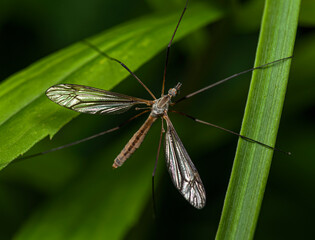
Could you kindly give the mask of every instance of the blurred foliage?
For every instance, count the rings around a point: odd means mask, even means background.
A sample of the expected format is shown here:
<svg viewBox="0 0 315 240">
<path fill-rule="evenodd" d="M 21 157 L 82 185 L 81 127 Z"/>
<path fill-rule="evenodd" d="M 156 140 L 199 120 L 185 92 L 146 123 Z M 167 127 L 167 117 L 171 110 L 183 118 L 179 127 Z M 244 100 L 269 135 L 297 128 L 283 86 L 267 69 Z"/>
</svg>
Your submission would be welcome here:
<svg viewBox="0 0 315 240">
<path fill-rule="evenodd" d="M 37 233 L 42 231 L 47 234 L 40 239 L 55 238 L 64 233 L 68 239 L 79 238 L 103 239 L 111 234 L 117 239 L 208 239 L 214 238 L 219 221 L 236 146 L 237 138 L 221 131 L 198 124 L 180 116 L 171 115 L 173 123 L 186 148 L 199 171 L 207 191 L 207 206 L 201 211 L 192 208 L 173 187 L 161 156 L 158 168 L 156 189 L 157 219 L 152 219 L 152 201 L 150 197 L 151 172 L 153 168 L 160 128 L 160 124 L 155 124 L 141 147 L 120 170 L 112 171 L 110 167 L 114 158 L 143 121 L 143 118 L 118 132 L 75 147 L 8 166 L 0 173 L 0 239 L 36 239 Z M 291 157 L 275 153 L 255 236 L 256 239 L 311 239 L 314 233 L 313 223 L 315 194 L 313 190 L 315 181 L 314 145 L 315 141 L 314 121 L 315 57 L 315 7 L 311 0 L 303 0 L 301 9 L 300 21 L 288 89 L 276 146 L 292 152 Z M 1 57 L 0 80 L 5 78 L 50 53 L 124 22 L 159 11 L 181 11 L 182 5 L 179 0 L 169 1 L 112 1 L 108 0 L 74 1 L 2 0 L 0 4 L 0 49 Z M 179 81 L 183 82 L 182 95 L 253 66 L 259 30 L 260 17 L 263 9 L 260 0 L 232 1 L 213 1 L 226 12 L 225 18 L 190 35 L 173 46 L 167 76 L 167 89 Z M 247 95 L 250 73 L 179 104 L 176 108 L 199 118 L 235 131 L 239 131 Z M 109 128 L 129 117 L 132 112 L 119 116 L 112 117 L 81 115 L 61 130 L 52 141 L 45 139 L 32 149 L 33 153 L 61 145 Z M 143 65 L 136 73 L 156 94 L 160 88 L 165 56 L 164 50 L 152 60 Z M 141 97 L 147 95 L 132 78 L 128 78 L 115 87 L 114 91 Z M 104 218 L 102 214 L 108 204 L 113 208 L 109 213 L 110 219 Z M 102 175 L 114 175 L 115 182 L 104 182 Z M 124 231 L 117 232 L 117 228 L 108 228 L 108 223 L 112 226 L 124 226 Z M 143 186 L 136 192 L 128 191 L 135 185 Z M 133 174 L 137 168 L 143 168 L 143 175 Z M 80 191 L 93 193 L 94 198 L 82 195 Z M 67 230 L 62 223 L 69 223 Z M 147 179 L 141 185 L 140 179 Z M 254 15 L 250 8 L 256 9 Z"/>
</svg>

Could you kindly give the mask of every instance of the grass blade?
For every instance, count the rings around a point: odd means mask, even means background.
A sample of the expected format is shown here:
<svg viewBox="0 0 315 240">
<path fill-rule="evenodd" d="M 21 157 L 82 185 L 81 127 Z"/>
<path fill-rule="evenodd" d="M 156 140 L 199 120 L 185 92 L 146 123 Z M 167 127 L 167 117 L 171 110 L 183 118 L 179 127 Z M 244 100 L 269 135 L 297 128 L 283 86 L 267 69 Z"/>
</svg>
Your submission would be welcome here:
<svg viewBox="0 0 315 240">
<path fill-rule="evenodd" d="M 273 151 L 262 146 L 240 139 L 238 144 L 230 181 L 216 238 L 219 239 L 252 239 L 254 235 L 256 225 L 270 168 Z M 241 134 L 257 140 L 272 146 L 275 144 L 285 95 L 290 66 L 290 60 L 285 61 L 262 70 L 255 71 L 253 74 L 242 127 Z M 271 61 L 292 55 L 298 21 L 300 2 L 299 0 L 266 0 L 259 41 L 256 56 L 255 67 Z"/>
</svg>

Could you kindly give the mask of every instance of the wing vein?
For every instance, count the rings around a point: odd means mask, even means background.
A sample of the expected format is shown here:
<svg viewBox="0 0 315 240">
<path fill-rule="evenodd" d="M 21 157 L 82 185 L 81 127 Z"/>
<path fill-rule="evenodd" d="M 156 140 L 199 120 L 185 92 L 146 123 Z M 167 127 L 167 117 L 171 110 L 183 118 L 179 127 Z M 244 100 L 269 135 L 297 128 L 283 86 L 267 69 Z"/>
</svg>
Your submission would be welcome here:
<svg viewBox="0 0 315 240">
<path fill-rule="evenodd" d="M 47 97 L 54 102 L 62 106 L 75 111 L 83 113 L 94 114 L 117 114 L 122 113 L 128 110 L 133 106 L 137 104 L 141 104 L 152 105 L 152 101 L 146 100 L 125 95 L 118 93 L 108 91 L 101 89 L 94 88 L 86 86 L 71 84 L 59 84 L 49 88 L 46 92 Z"/>
<path fill-rule="evenodd" d="M 167 125 L 167 130 L 165 136 L 165 148 L 166 164 L 172 180 L 175 186 L 188 202 L 198 209 L 204 208 L 206 201 L 206 197 L 205 190 L 198 172 L 190 158 L 171 122 L 167 115 L 163 118 L 165 118 Z"/>
</svg>

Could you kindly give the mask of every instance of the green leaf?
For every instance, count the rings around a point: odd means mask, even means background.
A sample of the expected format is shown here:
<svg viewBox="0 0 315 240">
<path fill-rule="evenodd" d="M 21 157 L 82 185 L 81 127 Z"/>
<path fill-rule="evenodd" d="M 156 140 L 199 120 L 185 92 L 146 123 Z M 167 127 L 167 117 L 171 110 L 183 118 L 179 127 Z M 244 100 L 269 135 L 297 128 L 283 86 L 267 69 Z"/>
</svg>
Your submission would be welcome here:
<svg viewBox="0 0 315 240">
<path fill-rule="evenodd" d="M 105 58 L 81 42 L 79 42 L 53 54 L 41 60 L 9 78 L 0 85 L 0 137 L 1 141 L 0 152 L 0 168 L 4 167 L 21 154 L 25 153 L 29 149 L 36 143 L 48 135 L 52 137 L 58 130 L 78 114 L 72 111 L 64 109 L 48 100 L 44 93 L 47 88 L 58 83 L 74 83 L 107 89 L 111 89 L 127 76 L 128 72 L 115 62 Z M 134 71 L 166 47 L 180 14 L 180 10 L 175 13 L 164 15 L 157 15 L 145 17 L 128 23 L 102 33 L 89 40 L 109 55 L 118 59 L 125 63 L 130 69 Z M 202 4 L 190 6 L 175 38 L 177 40 L 208 23 L 216 21 L 221 16 L 221 12 L 215 8 Z"/>
<path fill-rule="evenodd" d="M 267 180 L 273 154 L 273 151 L 263 146 L 240 139 L 238 145 L 233 167 L 232 173 L 217 234 L 217 239 L 251 239 L 253 238 Z M 242 126 L 241 134 L 272 146 L 275 144 L 286 90 L 290 67 L 290 59 L 264 69 L 255 71 L 253 74 Z M 257 66 L 282 58 L 292 56 L 298 20 L 300 3 L 300 0 L 266 0 L 255 64 Z"/>
</svg>

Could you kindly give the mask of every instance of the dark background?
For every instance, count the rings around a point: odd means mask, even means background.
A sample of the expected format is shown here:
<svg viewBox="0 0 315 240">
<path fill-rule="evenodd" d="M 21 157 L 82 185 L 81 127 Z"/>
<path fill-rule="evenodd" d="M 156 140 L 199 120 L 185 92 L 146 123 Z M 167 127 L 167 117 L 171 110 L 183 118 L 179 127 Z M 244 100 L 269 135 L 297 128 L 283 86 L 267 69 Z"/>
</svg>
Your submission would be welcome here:
<svg viewBox="0 0 315 240">
<path fill-rule="evenodd" d="M 301 15 L 301 22 L 298 30 L 295 50 L 284 108 L 277 141 L 277 146 L 293 153 L 291 157 L 275 152 L 264 199 L 255 235 L 256 239 L 299 239 L 313 236 L 315 232 L 313 225 L 315 195 L 314 190 L 315 176 L 314 147 L 315 141 L 314 120 L 315 36 L 314 21 L 304 21 Z M 4 0 L 0 4 L 0 81 L 50 53 L 124 22 L 157 11 L 170 11 L 176 9 L 181 11 L 184 1 L 128 1 L 94 0 L 86 1 L 80 0 L 10 1 Z M 152 200 L 149 199 L 138 222 L 125 235 L 127 239 L 158 239 L 162 238 L 189 239 L 208 239 L 214 238 L 219 221 L 238 138 L 225 132 L 195 123 L 183 117 L 171 115 L 172 121 L 197 168 L 207 190 L 207 207 L 200 211 L 194 209 L 187 204 L 173 186 L 161 158 L 158 170 L 156 191 L 157 217 L 156 221 L 152 220 Z M 183 82 L 182 95 L 253 66 L 258 37 L 263 4 L 253 5 L 252 11 L 243 11 L 251 8 L 251 1 L 239 1 L 240 9 L 234 8 L 237 1 L 216 1 L 220 7 L 230 12 L 230 16 L 190 35 L 173 46 L 167 75 L 167 88 L 171 87 L 179 81 Z M 98 151 L 118 151 L 105 144 L 114 139 L 122 138 L 121 148 L 143 120 L 121 130 L 119 134 L 98 139 L 74 148 L 9 166 L 0 173 L 0 239 L 11 239 L 27 219 L 36 209 L 58 193 L 58 189 L 63 186 L 93 161 L 110 161 L 114 159 L 95 159 Z M 250 73 L 222 85 L 180 104 L 177 109 L 199 118 L 238 132 L 240 129 L 249 85 Z M 93 117 L 83 114 L 66 126 L 53 140 L 54 147 L 86 136 L 93 133 L 107 129 L 107 125 L 114 126 L 116 122 L 127 118 L 129 114 L 117 117 Z M 155 93 L 160 89 L 165 56 L 163 52 L 139 69 L 137 73 Z M 77 152 L 82 162 L 77 169 L 64 167 L 58 170 L 57 181 L 48 180 L 50 175 L 44 176 L 40 171 L 56 171 L 55 160 L 68 156 L 70 151 Z M 148 152 L 156 151 L 158 143 L 159 124 L 155 125 L 150 132 L 145 144 L 139 149 L 135 158 L 144 158 Z M 124 92 L 136 96 L 145 96 L 144 92 L 133 79 L 129 78 L 115 88 L 115 92 Z M 33 151 L 52 148 L 52 143 L 46 138 Z M 43 183 L 51 182 L 49 186 L 39 186 L 43 178 Z M 154 159 L 143 159 L 150 162 L 154 163 Z M 63 159 L 63 164 L 67 167 L 67 160 Z M 30 165 L 40 167 L 26 168 Z"/>
</svg>

